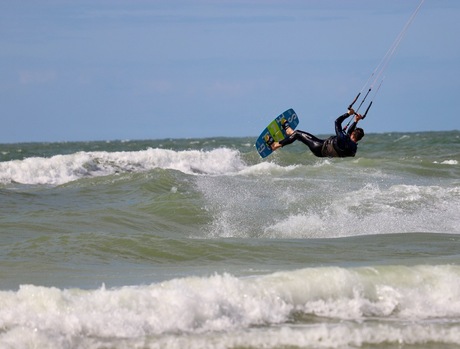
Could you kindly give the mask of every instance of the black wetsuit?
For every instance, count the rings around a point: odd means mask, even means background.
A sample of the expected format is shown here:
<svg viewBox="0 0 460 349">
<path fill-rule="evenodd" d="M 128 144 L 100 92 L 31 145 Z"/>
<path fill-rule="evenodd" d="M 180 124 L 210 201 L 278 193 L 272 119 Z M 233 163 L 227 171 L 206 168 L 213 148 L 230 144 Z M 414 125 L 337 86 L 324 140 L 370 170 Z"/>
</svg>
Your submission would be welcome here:
<svg viewBox="0 0 460 349">
<path fill-rule="evenodd" d="M 281 146 L 291 144 L 295 141 L 298 140 L 307 145 L 314 155 L 318 157 L 354 157 L 357 150 L 357 143 L 353 142 L 350 138 L 351 133 L 355 130 L 356 126 L 354 121 L 346 134 L 342 128 L 342 123 L 346 118 L 350 116 L 347 112 L 345 114 L 339 117 L 335 121 L 335 129 L 336 135 L 323 140 L 316 137 L 306 132 L 298 130 L 293 132 L 293 134 L 279 142 Z"/>
</svg>

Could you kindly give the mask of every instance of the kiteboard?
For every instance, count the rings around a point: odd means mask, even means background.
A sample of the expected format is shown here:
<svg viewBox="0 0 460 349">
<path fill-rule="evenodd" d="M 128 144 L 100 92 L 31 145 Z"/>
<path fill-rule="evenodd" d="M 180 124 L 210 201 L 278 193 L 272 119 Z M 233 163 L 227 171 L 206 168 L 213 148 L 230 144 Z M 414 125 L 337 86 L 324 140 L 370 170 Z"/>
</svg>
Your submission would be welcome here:
<svg viewBox="0 0 460 349">
<path fill-rule="evenodd" d="M 283 120 L 284 119 L 288 122 L 290 127 L 294 129 L 298 126 L 299 120 L 294 110 L 291 108 L 286 111 L 274 119 L 262 132 L 258 138 L 255 144 L 257 150 L 260 156 L 264 158 L 271 154 L 273 151 L 266 141 L 267 136 L 272 137 L 274 141 L 279 141 L 287 137 L 286 133 L 282 126 Z"/>
</svg>

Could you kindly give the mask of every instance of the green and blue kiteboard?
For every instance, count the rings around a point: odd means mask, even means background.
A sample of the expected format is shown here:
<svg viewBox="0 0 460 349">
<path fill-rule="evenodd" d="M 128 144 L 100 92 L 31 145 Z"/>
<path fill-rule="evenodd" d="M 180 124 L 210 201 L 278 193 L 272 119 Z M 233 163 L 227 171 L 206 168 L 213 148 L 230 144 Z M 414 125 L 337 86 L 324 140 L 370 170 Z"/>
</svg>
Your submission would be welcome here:
<svg viewBox="0 0 460 349">
<path fill-rule="evenodd" d="M 298 126 L 299 120 L 294 110 L 293 109 L 289 109 L 274 119 L 262 132 L 258 138 L 255 144 L 257 150 L 260 156 L 264 158 L 271 154 L 273 152 L 269 145 L 267 144 L 265 139 L 267 135 L 270 135 L 274 141 L 279 141 L 287 137 L 286 133 L 282 126 L 282 122 L 283 118 L 287 120 L 291 128 L 294 129 Z"/>
</svg>

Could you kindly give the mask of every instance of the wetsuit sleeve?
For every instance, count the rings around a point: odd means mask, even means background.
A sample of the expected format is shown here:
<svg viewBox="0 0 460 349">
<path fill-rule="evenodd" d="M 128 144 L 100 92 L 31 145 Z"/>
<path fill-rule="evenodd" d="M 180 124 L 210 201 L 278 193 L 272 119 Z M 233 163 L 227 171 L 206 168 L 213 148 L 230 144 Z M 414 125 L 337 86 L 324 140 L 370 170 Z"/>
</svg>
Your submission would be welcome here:
<svg viewBox="0 0 460 349">
<path fill-rule="evenodd" d="M 353 131 L 355 130 L 357 123 L 355 122 L 353 122 L 349 128 L 347 132 L 348 135 L 350 136 Z"/>
<path fill-rule="evenodd" d="M 350 138 L 350 133 L 355 129 L 356 125 L 355 123 L 352 124 L 348 132 L 349 133 L 345 133 L 342 128 L 342 123 L 346 118 L 350 116 L 347 112 L 341 116 L 337 118 L 335 122 L 336 134 L 337 135 L 335 140 L 336 150 L 340 151 L 341 156 L 354 156 L 357 150 L 357 146 Z"/>
<path fill-rule="evenodd" d="M 342 134 L 343 136 L 342 123 L 346 118 L 350 116 L 348 113 L 346 113 L 341 116 L 338 117 L 335 122 L 335 131 L 337 136 L 340 137 Z"/>
</svg>

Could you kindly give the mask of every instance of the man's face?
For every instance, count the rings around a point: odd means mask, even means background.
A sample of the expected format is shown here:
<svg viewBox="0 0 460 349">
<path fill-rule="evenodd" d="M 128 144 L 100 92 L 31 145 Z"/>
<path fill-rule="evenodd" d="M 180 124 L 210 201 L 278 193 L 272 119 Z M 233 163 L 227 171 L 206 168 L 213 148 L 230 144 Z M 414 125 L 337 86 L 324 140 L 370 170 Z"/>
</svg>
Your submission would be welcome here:
<svg viewBox="0 0 460 349">
<path fill-rule="evenodd" d="M 356 134 L 356 130 L 355 132 L 354 130 L 350 136 L 350 138 L 353 142 L 357 143 L 358 142 Z"/>
</svg>

